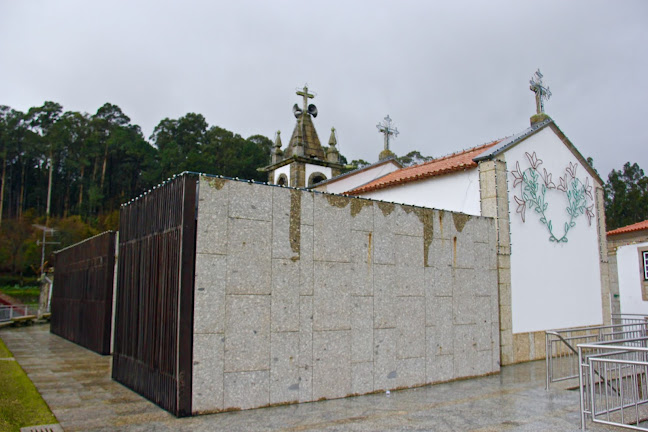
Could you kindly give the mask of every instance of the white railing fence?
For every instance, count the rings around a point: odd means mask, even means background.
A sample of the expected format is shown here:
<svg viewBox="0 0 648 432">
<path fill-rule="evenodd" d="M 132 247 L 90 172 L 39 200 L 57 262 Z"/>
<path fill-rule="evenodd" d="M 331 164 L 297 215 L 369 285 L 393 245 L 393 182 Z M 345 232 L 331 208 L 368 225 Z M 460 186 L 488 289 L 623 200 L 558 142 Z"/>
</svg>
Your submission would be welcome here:
<svg viewBox="0 0 648 432">
<path fill-rule="evenodd" d="M 39 304 L 29 304 L 27 305 L 0 305 L 0 323 L 3 322 L 12 321 L 18 319 L 32 316 L 36 317 L 38 313 Z"/>
<path fill-rule="evenodd" d="M 546 342 L 546 389 L 549 390 L 551 383 L 579 378 L 579 366 L 577 346 L 581 344 L 590 344 L 607 341 L 638 338 L 648 336 L 648 323 L 645 319 L 638 317 L 625 317 L 622 322 L 620 318 L 616 324 L 604 326 L 588 327 L 545 331 Z"/>
<path fill-rule="evenodd" d="M 648 337 L 630 339 L 616 340 L 592 344 L 582 344 L 578 346 L 579 360 L 581 427 L 585 431 L 588 417 L 595 423 L 607 424 L 635 430 L 648 431 Z"/>
<path fill-rule="evenodd" d="M 612 324 L 620 324 L 631 323 L 639 321 L 648 321 L 648 315 L 642 314 L 611 314 Z"/>
</svg>

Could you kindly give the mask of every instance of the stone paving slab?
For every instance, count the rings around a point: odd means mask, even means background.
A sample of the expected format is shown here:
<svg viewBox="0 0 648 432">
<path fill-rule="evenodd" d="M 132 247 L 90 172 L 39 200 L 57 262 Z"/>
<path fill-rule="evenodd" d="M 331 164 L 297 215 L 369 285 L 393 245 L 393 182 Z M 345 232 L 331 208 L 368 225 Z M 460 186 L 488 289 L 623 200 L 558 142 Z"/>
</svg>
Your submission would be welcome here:
<svg viewBox="0 0 648 432">
<path fill-rule="evenodd" d="M 350 431 L 461 431 L 486 432 L 501 431 L 524 432 L 549 431 L 579 431 L 578 392 L 556 388 L 547 393 L 544 389 L 544 362 L 536 362 L 504 367 L 498 375 L 395 392 L 303 404 L 200 416 L 178 419 L 110 378 L 110 356 L 102 356 L 49 333 L 49 325 L 0 330 L 0 336 L 38 389 L 65 431 Z M 619 430 L 589 423 L 588 431 Z"/>
</svg>

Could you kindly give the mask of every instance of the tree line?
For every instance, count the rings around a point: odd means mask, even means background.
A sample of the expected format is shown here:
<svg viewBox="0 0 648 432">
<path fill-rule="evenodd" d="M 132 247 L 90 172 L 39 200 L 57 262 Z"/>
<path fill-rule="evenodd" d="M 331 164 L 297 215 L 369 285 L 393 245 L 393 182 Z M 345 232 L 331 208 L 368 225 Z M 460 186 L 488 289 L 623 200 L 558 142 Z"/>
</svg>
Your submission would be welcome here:
<svg viewBox="0 0 648 432">
<path fill-rule="evenodd" d="M 51 248 L 57 249 L 107 229 L 117 229 L 119 205 L 182 171 L 196 171 L 264 181 L 266 176 L 255 169 L 269 163 L 272 143 L 266 136 L 256 135 L 246 138 L 218 126 L 210 126 L 201 114 L 189 113 L 177 119 L 166 118 L 160 121 L 149 138 L 145 138 L 140 128 L 117 105 L 106 103 L 93 114 L 64 110 L 60 104 L 49 101 L 23 112 L 0 104 L 0 272 L 38 272 L 34 267 L 40 264 L 40 247 L 34 247 L 39 236 L 37 225 L 47 225 L 59 231 L 55 239 L 59 245 Z"/>
<path fill-rule="evenodd" d="M 648 178 L 637 163 L 626 162 L 622 169 L 611 171 L 604 187 L 605 193 L 606 228 L 610 230 L 640 222 L 648 219 Z"/>
<path fill-rule="evenodd" d="M 0 159 L 2 163 L 0 199 L 1 218 L 20 218 L 27 209 L 33 209 L 38 215 L 47 213 L 47 190 L 51 187 L 50 213 L 54 218 L 77 214 L 86 219 L 117 210 L 120 204 L 174 174 L 187 170 L 210 172 L 255 179 L 263 179 L 255 168 L 267 164 L 272 142 L 260 134 L 244 139 L 239 135 L 217 126 L 209 126 L 203 115 L 190 113 L 178 119 L 165 118 L 156 126 L 149 142 L 143 135 L 139 126 L 132 124 L 130 118 L 116 105 L 106 103 L 93 115 L 72 111 L 64 111 L 60 104 L 46 101 L 42 106 L 30 108 L 26 113 L 0 105 Z"/>
</svg>

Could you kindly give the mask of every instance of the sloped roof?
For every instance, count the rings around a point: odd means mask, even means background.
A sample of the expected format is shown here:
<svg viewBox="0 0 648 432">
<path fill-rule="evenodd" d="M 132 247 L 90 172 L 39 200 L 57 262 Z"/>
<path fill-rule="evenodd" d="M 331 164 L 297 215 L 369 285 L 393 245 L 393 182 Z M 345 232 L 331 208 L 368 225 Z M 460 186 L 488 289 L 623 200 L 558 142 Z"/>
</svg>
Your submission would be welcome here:
<svg viewBox="0 0 648 432">
<path fill-rule="evenodd" d="M 408 167 L 395 171 L 345 193 L 349 195 L 356 195 L 405 183 L 469 169 L 473 169 L 477 167 L 477 163 L 474 159 L 503 140 L 497 140 L 492 142 L 420 164 Z"/>
<path fill-rule="evenodd" d="M 638 231 L 644 230 L 648 230 L 648 220 L 640 222 L 630 225 L 612 230 L 607 232 L 608 236 L 621 234 Z"/>
<path fill-rule="evenodd" d="M 317 184 L 317 186 L 321 186 L 327 184 L 333 183 L 346 178 L 367 170 L 378 167 L 387 163 L 392 163 L 399 167 L 399 169 L 402 168 L 402 164 L 394 157 L 389 158 L 380 160 L 379 161 L 353 170 L 339 175 L 330 179 L 325 180 Z"/>
<path fill-rule="evenodd" d="M 545 115 L 545 120 L 534 124 L 530 127 L 519 133 L 504 139 L 496 146 L 489 151 L 484 153 L 477 157 L 475 161 L 479 162 L 487 159 L 491 159 L 513 147 L 546 127 L 550 127 L 559 138 L 563 142 L 593 179 L 603 186 L 604 182 L 594 168 L 588 163 L 586 159 L 550 117 Z"/>
<path fill-rule="evenodd" d="M 532 135 L 553 121 L 549 118 L 548 119 L 539 123 L 535 124 L 521 132 L 500 140 L 497 145 L 492 147 L 489 151 L 484 152 L 475 158 L 476 163 L 482 160 L 490 159 L 504 152 L 524 139 Z"/>
</svg>

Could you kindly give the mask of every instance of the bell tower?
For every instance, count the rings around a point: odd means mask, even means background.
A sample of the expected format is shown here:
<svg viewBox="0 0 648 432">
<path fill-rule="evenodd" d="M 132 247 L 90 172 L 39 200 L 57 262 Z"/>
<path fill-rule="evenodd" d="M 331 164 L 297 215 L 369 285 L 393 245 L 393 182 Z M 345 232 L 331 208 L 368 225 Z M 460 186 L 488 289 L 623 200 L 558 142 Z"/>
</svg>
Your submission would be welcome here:
<svg viewBox="0 0 648 432">
<path fill-rule="evenodd" d="M 314 98 L 314 94 L 310 93 L 306 85 L 301 89 L 297 90 L 296 94 L 302 97 L 302 104 L 301 108 L 297 103 L 293 106 L 293 113 L 297 121 L 290 140 L 285 150 L 281 150 L 280 132 L 278 132 L 272 152 L 272 164 L 259 169 L 259 171 L 268 172 L 268 183 L 302 188 L 311 187 L 322 181 L 337 176 L 343 167 L 339 162 L 339 154 L 335 146 L 337 142 L 334 127 L 332 129 L 328 152 L 324 151 L 313 123 L 313 118 L 317 117 L 318 111 L 316 105 L 308 104 L 308 100 Z"/>
</svg>

